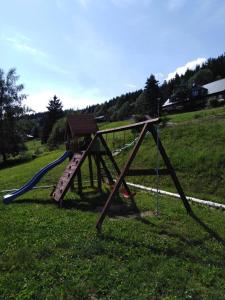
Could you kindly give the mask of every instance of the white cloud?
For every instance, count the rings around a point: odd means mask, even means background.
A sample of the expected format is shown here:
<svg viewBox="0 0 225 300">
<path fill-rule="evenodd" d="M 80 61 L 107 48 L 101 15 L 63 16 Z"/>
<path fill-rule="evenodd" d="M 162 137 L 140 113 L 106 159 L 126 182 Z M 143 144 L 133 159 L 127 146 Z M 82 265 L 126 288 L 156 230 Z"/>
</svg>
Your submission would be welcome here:
<svg viewBox="0 0 225 300">
<path fill-rule="evenodd" d="M 176 74 L 181 75 L 183 75 L 186 71 L 187 69 L 194 70 L 197 65 L 202 65 L 206 60 L 206 58 L 198 58 L 195 60 L 191 61 L 187 63 L 183 66 L 179 67 L 173 72 L 169 73 L 166 79 L 167 81 L 175 77 Z"/>
<path fill-rule="evenodd" d="M 3 36 L 2 39 L 9 43 L 16 49 L 20 51 L 25 52 L 33 56 L 38 57 L 47 57 L 47 54 L 40 50 L 29 45 L 29 44 L 31 41 L 32 40 L 28 38 L 23 35 L 16 34 L 18 35 L 11 37 L 7 37 Z"/>
<path fill-rule="evenodd" d="M 21 34 L 17 34 L 13 36 L 8 36 L 8 37 L 4 35 L 1 36 L 1 40 L 2 40 L 10 44 L 14 49 L 30 55 L 40 64 L 49 70 L 53 72 L 55 72 L 61 75 L 67 75 L 71 73 L 66 69 L 51 61 L 51 59 L 50 55 L 32 46 L 31 47 L 32 40 L 29 38 Z"/>
<path fill-rule="evenodd" d="M 50 99 L 55 95 L 61 100 L 63 105 L 63 109 L 81 109 L 94 104 L 99 103 L 105 99 L 97 88 L 93 88 L 88 90 L 84 89 L 80 89 L 76 91 L 69 90 L 51 89 L 41 90 L 30 94 L 24 102 L 25 105 L 37 112 L 47 111 L 47 106 Z"/>
<path fill-rule="evenodd" d="M 159 80 L 159 83 L 162 83 L 165 79 L 165 75 L 163 73 L 159 72 L 155 74 L 155 77 L 158 82 Z"/>
<path fill-rule="evenodd" d="M 135 89 L 138 87 L 134 84 L 130 83 L 126 83 L 125 86 L 128 88 Z"/>
<path fill-rule="evenodd" d="M 175 11 L 180 9 L 184 6 L 187 1 L 188 0 L 169 0 L 168 3 L 168 9 L 171 11 Z"/>
</svg>

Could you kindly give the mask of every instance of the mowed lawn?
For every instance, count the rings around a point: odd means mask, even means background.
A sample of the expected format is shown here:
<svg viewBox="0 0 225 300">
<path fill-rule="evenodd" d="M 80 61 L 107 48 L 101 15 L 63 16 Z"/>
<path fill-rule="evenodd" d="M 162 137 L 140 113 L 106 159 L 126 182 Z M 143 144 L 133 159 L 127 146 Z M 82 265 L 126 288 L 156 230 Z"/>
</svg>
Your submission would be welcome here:
<svg viewBox="0 0 225 300">
<path fill-rule="evenodd" d="M 223 211 L 195 205 L 191 205 L 198 219 L 194 219 L 187 215 L 180 201 L 172 198 L 159 197 L 159 216 L 155 216 L 156 202 L 156 196 L 145 193 L 138 192 L 135 198 L 137 207 L 142 214 L 138 214 L 129 200 L 118 199 L 103 225 L 102 235 L 96 233 L 95 224 L 99 215 L 99 210 L 107 198 L 107 189 L 101 194 L 87 187 L 82 197 L 71 192 L 65 197 L 64 206 L 61 210 L 54 204 L 49 195 L 51 190 L 38 190 L 32 191 L 22 196 L 9 205 L 0 204 L 0 299 L 225 299 L 225 215 Z M 31 161 L 15 166 L 0 170 L 0 190 L 19 187 L 32 177 L 43 166 L 62 155 L 63 150 L 57 150 L 45 154 Z M 66 164 L 65 162 L 47 174 L 39 185 L 55 184 Z M 120 211 L 116 209 L 119 205 Z"/>
</svg>

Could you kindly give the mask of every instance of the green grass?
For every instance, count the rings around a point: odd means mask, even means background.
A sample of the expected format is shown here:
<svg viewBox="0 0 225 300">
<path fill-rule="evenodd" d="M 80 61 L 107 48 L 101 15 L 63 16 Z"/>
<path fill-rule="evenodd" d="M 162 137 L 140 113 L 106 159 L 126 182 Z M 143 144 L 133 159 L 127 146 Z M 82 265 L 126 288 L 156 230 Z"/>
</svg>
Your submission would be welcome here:
<svg viewBox="0 0 225 300">
<path fill-rule="evenodd" d="M 221 108 L 205 110 L 201 111 L 169 116 L 170 120 L 173 120 L 174 126 L 170 125 L 160 129 L 160 138 L 173 165 L 185 191 L 188 195 L 223 203 L 225 203 L 225 132 L 225 107 Z M 157 168 L 157 150 L 150 134 L 145 140 L 132 166 L 139 168 Z M 107 139 L 111 149 L 121 148 L 124 144 L 133 140 L 135 136 L 129 131 L 124 134 L 123 132 L 113 135 L 108 135 Z M 140 183 L 149 186 L 156 187 L 156 177 L 133 177 L 127 179 L 133 182 Z M 175 192 L 174 186 L 170 178 L 161 176 L 159 188 Z M 129 153 L 128 149 L 116 157 L 118 163 L 122 167 L 128 157 Z M 164 164 L 160 158 L 159 163 L 162 168 Z M 196 119 L 195 114 L 202 116 Z M 111 127 L 116 126 L 111 122 Z"/>
<path fill-rule="evenodd" d="M 176 114 L 169 115 L 167 116 L 169 121 L 178 123 L 179 122 L 183 122 L 192 121 L 198 119 L 215 116 L 221 116 L 225 117 L 225 106 L 217 108 L 206 109 L 199 111 L 188 112 L 184 113 Z"/>
<path fill-rule="evenodd" d="M 96 234 L 95 225 L 99 215 L 99 207 L 104 205 L 108 192 L 105 187 L 103 195 L 87 187 L 82 197 L 70 192 L 66 195 L 63 208 L 59 209 L 49 197 L 51 190 L 37 190 L 28 192 L 9 205 L 0 204 L 0 299 L 152 299 L 224 299 L 225 291 L 225 216 L 223 211 L 191 204 L 197 218 L 193 218 L 187 215 L 181 202 L 172 198 L 159 197 L 160 216 L 155 216 L 156 204 L 156 196 L 141 192 L 137 193 L 135 199 L 139 211 L 148 213 L 145 217 L 135 218 L 136 210 L 130 201 L 117 198 L 115 203 L 120 206 L 120 211 L 112 210 L 104 222 L 102 235 Z M 214 201 L 224 199 L 224 155 L 225 119 L 216 117 L 210 124 L 206 117 L 192 120 L 188 123 L 161 129 L 160 135 L 185 190 L 196 195 L 208 196 Z M 64 148 L 42 153 L 35 159 L 11 166 L 0 170 L 0 190 L 19 187 L 25 183 L 42 167 L 62 155 Z M 156 151 L 152 150 L 152 141 L 148 135 L 134 164 L 138 167 L 155 167 Z M 60 176 L 67 163 L 66 161 L 48 173 L 38 185 L 55 184 Z M 155 185 L 155 179 L 132 178 L 132 180 L 148 185 Z M 161 188 L 173 189 L 171 181 L 161 178 Z M 129 152 L 125 151 L 115 158 L 121 166 Z M 115 148 L 124 143 L 124 135 L 113 136 L 116 141 Z M 29 142 L 29 151 L 33 151 L 41 145 Z M 135 137 L 129 132 L 125 137 L 129 141 Z M 113 135 L 108 135 L 108 142 L 112 146 Z M 86 177 L 87 169 L 85 164 L 82 172 Z M 106 126 L 118 125 L 112 123 Z"/>
<path fill-rule="evenodd" d="M 160 217 L 152 215 L 139 219 L 120 217 L 112 212 L 111 217 L 106 219 L 102 235 L 97 235 L 94 226 L 99 214 L 95 208 L 104 203 L 106 195 L 99 195 L 88 188 L 82 198 L 70 192 L 66 196 L 64 209 L 59 209 L 50 199 L 48 190 L 32 191 L 24 195 L 10 205 L 0 204 L 1 219 L 0 224 L 0 299 L 223 299 L 225 290 L 224 271 L 225 263 L 224 246 L 215 238 L 225 238 L 224 215 L 222 211 L 194 206 L 194 210 L 201 220 L 207 224 L 213 233 L 208 232 L 191 218 L 187 216 L 181 203 L 176 200 L 160 197 Z M 11 186 L 20 185 L 29 177 L 28 170 L 35 172 L 38 167 L 55 158 L 60 153 L 56 151 L 24 165 L 20 172 L 20 176 L 15 179 L 15 174 L 19 172 L 19 166 L 6 170 L 2 170 L 4 177 L 8 177 Z M 154 212 L 156 206 L 155 197 L 145 193 L 137 193 L 136 202 L 139 210 Z M 59 166 L 49 175 L 53 182 L 60 176 L 63 166 Z M 129 213 L 133 212 L 131 203 L 125 201 L 124 205 Z M 44 177 L 42 183 L 47 184 L 49 179 Z M 1 187 L 3 178 L 1 175 Z"/>
</svg>

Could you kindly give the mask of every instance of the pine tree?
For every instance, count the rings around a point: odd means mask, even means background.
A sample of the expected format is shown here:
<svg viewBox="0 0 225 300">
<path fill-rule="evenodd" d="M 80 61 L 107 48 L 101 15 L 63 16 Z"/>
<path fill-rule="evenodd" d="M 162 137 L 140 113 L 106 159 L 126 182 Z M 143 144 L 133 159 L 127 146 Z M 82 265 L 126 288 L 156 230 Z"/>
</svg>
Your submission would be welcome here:
<svg viewBox="0 0 225 300">
<path fill-rule="evenodd" d="M 42 121 L 43 123 L 41 139 L 42 143 L 46 143 L 49 137 L 54 124 L 55 124 L 56 121 L 63 116 L 62 104 L 59 98 L 58 99 L 56 95 L 54 95 L 53 99 L 49 101 L 47 108 L 48 110 L 46 114 L 44 116 Z"/>
<path fill-rule="evenodd" d="M 160 95 L 160 90 L 158 85 L 158 81 L 155 79 L 154 75 L 149 75 L 151 76 L 147 79 L 143 93 L 139 96 L 137 100 L 136 107 L 137 107 L 139 112 L 143 114 L 147 114 L 151 116 L 152 117 L 157 117 L 158 115 L 158 103 Z"/>
</svg>

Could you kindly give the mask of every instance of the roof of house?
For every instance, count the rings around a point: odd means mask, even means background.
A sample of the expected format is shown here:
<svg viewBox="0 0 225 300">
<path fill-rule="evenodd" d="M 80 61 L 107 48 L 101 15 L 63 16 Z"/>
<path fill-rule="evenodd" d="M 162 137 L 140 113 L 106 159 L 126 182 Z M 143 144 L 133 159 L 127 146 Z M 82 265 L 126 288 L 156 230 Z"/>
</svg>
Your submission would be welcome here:
<svg viewBox="0 0 225 300">
<path fill-rule="evenodd" d="M 171 105 L 173 105 L 177 103 L 177 101 L 175 102 L 176 101 L 171 101 L 171 100 L 169 97 L 164 104 L 163 103 L 162 107 L 167 107 Z"/>
<path fill-rule="evenodd" d="M 72 137 L 79 136 L 83 136 L 93 134 L 97 132 L 98 130 L 97 122 L 96 121 L 92 115 L 86 115 L 82 114 L 84 115 L 72 115 L 68 116 L 67 121 L 67 130 L 69 130 L 72 136 Z"/>
<path fill-rule="evenodd" d="M 213 93 L 218 93 L 224 91 L 225 91 L 225 78 L 220 80 L 219 80 L 209 83 L 205 85 L 203 85 L 203 88 L 206 88 L 208 91 L 208 95 L 215 94 Z"/>
</svg>

